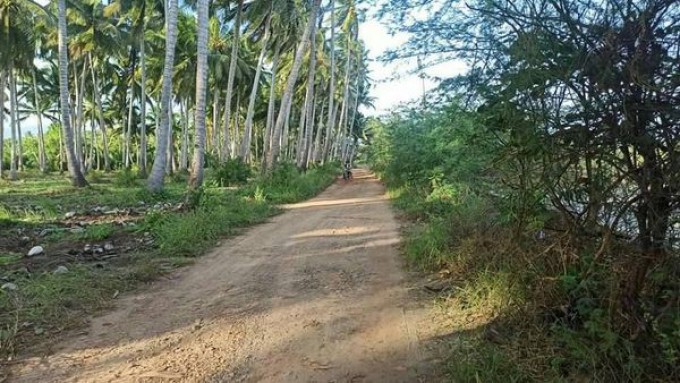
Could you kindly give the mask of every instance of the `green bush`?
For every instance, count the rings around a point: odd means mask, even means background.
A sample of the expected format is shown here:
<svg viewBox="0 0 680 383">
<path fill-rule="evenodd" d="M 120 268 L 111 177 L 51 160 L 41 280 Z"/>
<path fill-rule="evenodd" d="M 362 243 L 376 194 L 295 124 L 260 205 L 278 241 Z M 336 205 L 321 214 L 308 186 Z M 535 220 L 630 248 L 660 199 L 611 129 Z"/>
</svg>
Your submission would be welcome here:
<svg viewBox="0 0 680 383">
<path fill-rule="evenodd" d="M 230 159 L 224 163 L 214 168 L 211 175 L 211 179 L 217 182 L 218 185 L 223 187 L 244 184 L 246 183 L 251 175 L 251 168 L 245 163 L 239 159 Z"/>
</svg>

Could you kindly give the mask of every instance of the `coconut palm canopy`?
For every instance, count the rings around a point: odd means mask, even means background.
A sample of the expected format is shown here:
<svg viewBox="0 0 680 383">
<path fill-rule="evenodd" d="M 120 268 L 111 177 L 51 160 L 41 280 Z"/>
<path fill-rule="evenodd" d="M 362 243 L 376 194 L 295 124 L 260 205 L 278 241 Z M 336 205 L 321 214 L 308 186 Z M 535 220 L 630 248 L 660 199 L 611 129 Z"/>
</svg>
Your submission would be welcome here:
<svg viewBox="0 0 680 383">
<path fill-rule="evenodd" d="M 362 132 L 359 104 L 369 105 L 365 49 L 357 37 L 358 13 L 355 1 L 259 0 L 221 1 L 97 0 L 51 1 L 1 0 L 0 5 L 0 89 L 3 130 L 13 133 L 3 139 L 0 170 L 9 169 L 11 178 L 19 178 L 23 170 L 34 166 L 44 171 L 69 171 L 74 185 L 85 186 L 84 175 L 93 170 L 135 169 L 145 178 L 149 169 L 149 189 L 160 192 L 165 174 L 188 170 L 191 158 L 202 163 L 191 166 L 194 171 L 227 162 L 233 158 L 269 169 L 281 162 L 295 161 L 300 168 L 348 155 L 348 144 Z M 23 152 L 22 140 L 40 140 L 36 153 Z M 59 132 L 58 148 L 43 139 L 53 131 Z M 31 125 L 26 133 L 25 121 L 40 121 L 38 129 Z"/>
</svg>

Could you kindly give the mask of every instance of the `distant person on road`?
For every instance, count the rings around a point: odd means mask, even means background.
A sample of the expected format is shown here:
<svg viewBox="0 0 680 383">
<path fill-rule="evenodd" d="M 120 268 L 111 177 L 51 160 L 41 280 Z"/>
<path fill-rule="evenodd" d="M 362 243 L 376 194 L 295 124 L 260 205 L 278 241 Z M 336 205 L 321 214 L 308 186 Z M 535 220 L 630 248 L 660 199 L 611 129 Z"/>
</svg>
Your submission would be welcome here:
<svg viewBox="0 0 680 383">
<path fill-rule="evenodd" d="M 345 162 L 343 170 L 343 179 L 346 180 L 350 180 L 352 179 L 351 164 L 350 160 L 348 158 Z"/>
</svg>

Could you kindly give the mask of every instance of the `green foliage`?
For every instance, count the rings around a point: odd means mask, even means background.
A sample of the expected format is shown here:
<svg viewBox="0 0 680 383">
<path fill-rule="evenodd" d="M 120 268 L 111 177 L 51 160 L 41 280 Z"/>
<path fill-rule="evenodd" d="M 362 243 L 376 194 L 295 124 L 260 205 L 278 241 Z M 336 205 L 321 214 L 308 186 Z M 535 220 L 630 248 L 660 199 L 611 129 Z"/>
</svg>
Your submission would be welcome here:
<svg viewBox="0 0 680 383">
<path fill-rule="evenodd" d="M 226 193 L 222 196 L 206 196 L 202 199 L 201 204 L 195 210 L 175 215 L 168 215 L 156 220 L 152 230 L 154 237 L 161 252 L 167 252 L 180 256 L 198 256 L 219 237 L 233 233 L 234 228 L 250 225 L 261 221 L 271 215 L 273 207 L 270 205 L 235 196 L 230 193 Z"/>
<path fill-rule="evenodd" d="M 4 266 L 9 265 L 16 262 L 21 259 L 21 255 L 19 254 L 0 254 L 0 266 Z"/>
<path fill-rule="evenodd" d="M 116 231 L 116 227 L 112 224 L 100 224 L 90 225 L 86 228 L 84 232 L 77 235 L 77 238 L 81 240 L 100 241 L 106 239 L 112 235 Z"/>
<path fill-rule="evenodd" d="M 613 273 L 615 257 L 607 256 L 607 262 L 595 262 L 595 255 L 603 245 L 589 237 L 552 232 L 542 239 L 535 239 L 539 232 L 545 236 L 547 223 L 559 226 L 560 220 L 546 206 L 547 185 L 542 180 L 540 150 L 528 150 L 535 138 L 530 135 L 509 135 L 488 127 L 488 115 L 463 111 L 455 105 L 425 112 L 403 111 L 384 121 L 369 121 L 371 137 L 368 161 L 386 183 L 395 206 L 412 223 L 406 227 L 403 251 L 410 265 L 418 269 L 440 271 L 455 281 L 453 291 L 440 302 L 443 316 L 451 323 L 456 339 L 451 342 L 451 356 L 448 370 L 452 381 L 474 382 L 489 381 L 645 381 L 680 376 L 676 366 L 680 348 L 677 333 L 680 313 L 671 300 L 673 286 L 677 286 L 677 266 L 670 263 L 655 273 L 654 286 L 645 302 L 650 327 L 635 340 L 626 335 L 627 324 L 615 312 L 624 274 Z M 635 252 L 627 243 L 617 243 L 612 252 Z"/>
<path fill-rule="evenodd" d="M 116 173 L 115 185 L 121 187 L 130 187 L 138 185 L 138 176 L 136 172 L 130 169 L 124 169 Z"/>
<path fill-rule="evenodd" d="M 283 163 L 275 167 L 270 174 L 262 176 L 246 187 L 240 190 L 240 194 L 256 200 L 265 200 L 270 203 L 275 204 L 291 203 L 314 196 L 333 182 L 338 172 L 338 167 L 336 163 L 331 163 L 321 166 L 315 167 L 303 172 L 298 169 L 293 165 L 288 163 Z"/>
<path fill-rule="evenodd" d="M 251 170 L 249 166 L 239 159 L 230 159 L 220 165 L 217 165 L 213 170 L 211 176 L 212 180 L 216 181 L 217 185 L 224 187 L 245 184 L 251 175 Z"/>
</svg>

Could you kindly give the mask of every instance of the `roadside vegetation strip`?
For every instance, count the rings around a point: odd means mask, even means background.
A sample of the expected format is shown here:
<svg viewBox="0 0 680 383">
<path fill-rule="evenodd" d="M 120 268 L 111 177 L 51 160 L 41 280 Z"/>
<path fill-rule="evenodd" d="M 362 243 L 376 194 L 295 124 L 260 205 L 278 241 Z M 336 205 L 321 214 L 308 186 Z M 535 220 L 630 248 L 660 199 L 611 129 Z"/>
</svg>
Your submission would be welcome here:
<svg viewBox="0 0 680 383">
<path fill-rule="evenodd" d="M 109 179 L 103 177 L 86 189 L 75 189 L 64 185 L 68 182 L 58 177 L 12 184 L 11 188 L 0 188 L 0 229 L 3 233 L 0 239 L 0 333 L 0 354 L 5 360 L 29 345 L 58 336 L 62 331 L 83 325 L 87 315 L 110 306 L 115 297 L 176 268 L 192 263 L 192 258 L 202 254 L 220 239 L 237 233 L 239 229 L 261 222 L 280 211 L 278 204 L 300 201 L 315 195 L 333 182 L 338 172 L 337 163 L 311 169 L 304 173 L 284 165 L 278 167 L 266 178 L 258 177 L 238 188 L 216 186 L 218 182 L 208 182 L 195 206 L 190 209 L 185 206 L 185 180 L 177 176 L 160 195 L 148 194 L 139 180 L 116 181 L 121 175 Z M 44 248 L 42 253 L 28 258 L 27 253 L 36 245 Z"/>
<path fill-rule="evenodd" d="M 450 328 L 447 375 L 454 382 L 532 381 L 586 381 L 597 382 L 642 381 L 677 381 L 680 376 L 680 318 L 673 291 L 679 279 L 672 260 L 647 277 L 650 287 L 639 298 L 647 322 L 637 335 L 631 336 L 627 329 L 640 324 L 622 315 L 620 309 L 621 286 L 628 282 L 625 261 L 639 251 L 629 242 L 615 238 L 603 239 L 586 231 L 570 230 L 561 215 L 547 207 L 536 179 L 517 185 L 517 168 L 512 157 L 504 157 L 504 148 L 494 132 L 483 128 L 478 114 L 451 105 L 423 112 L 403 113 L 403 117 L 381 122 L 376 120 L 367 123 L 373 135 L 368 158 L 372 167 L 386 183 L 394 205 L 406 221 L 403 244 L 404 255 L 411 267 L 436 273 L 435 281 L 424 287 L 434 293 L 441 320 Z"/>
</svg>

